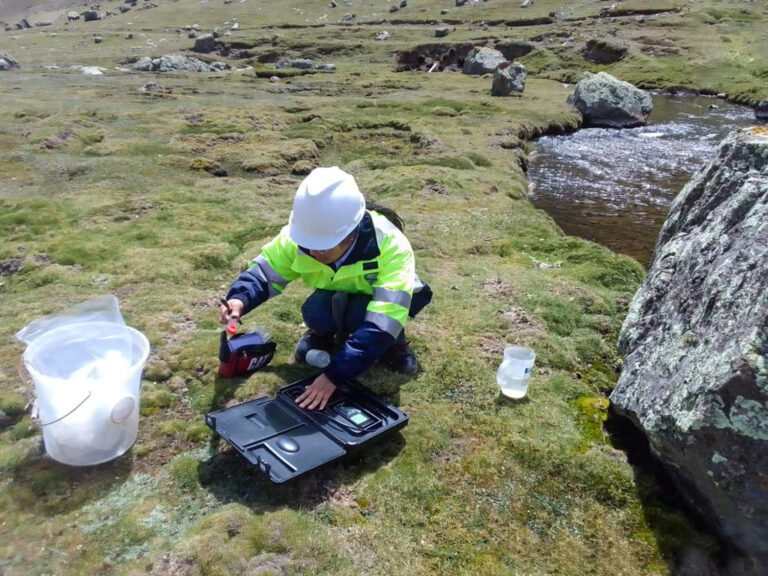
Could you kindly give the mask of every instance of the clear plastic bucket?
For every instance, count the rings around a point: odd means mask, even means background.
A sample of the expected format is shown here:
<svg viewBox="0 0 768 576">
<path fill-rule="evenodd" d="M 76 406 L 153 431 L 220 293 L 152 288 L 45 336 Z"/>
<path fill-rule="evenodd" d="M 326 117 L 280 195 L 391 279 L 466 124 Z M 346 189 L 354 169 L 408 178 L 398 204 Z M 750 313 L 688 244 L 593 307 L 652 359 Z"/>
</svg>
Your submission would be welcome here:
<svg viewBox="0 0 768 576">
<path fill-rule="evenodd" d="M 528 386 L 535 360 L 535 352 L 529 348 L 517 346 L 507 346 L 504 351 L 504 358 L 497 371 L 497 382 L 501 389 L 502 394 L 511 398 L 519 399 L 526 395 Z"/>
<path fill-rule="evenodd" d="M 136 441 L 138 430 L 141 374 L 149 353 L 149 343 L 145 336 L 133 328 L 111 322 L 81 322 L 54 328 L 31 342 L 24 353 L 24 363 L 34 382 L 38 404 L 38 411 L 46 451 L 53 459 L 68 465 L 83 466 L 99 464 L 113 459 L 125 453 Z"/>
</svg>

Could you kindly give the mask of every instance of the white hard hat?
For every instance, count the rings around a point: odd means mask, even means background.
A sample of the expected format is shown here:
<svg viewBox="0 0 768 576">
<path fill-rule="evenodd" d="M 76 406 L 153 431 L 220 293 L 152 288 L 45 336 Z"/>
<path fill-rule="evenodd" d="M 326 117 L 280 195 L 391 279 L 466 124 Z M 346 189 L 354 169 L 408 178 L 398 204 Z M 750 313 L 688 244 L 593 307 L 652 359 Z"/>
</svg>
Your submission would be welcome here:
<svg viewBox="0 0 768 576">
<path fill-rule="evenodd" d="M 325 250 L 335 247 L 359 225 L 365 213 L 365 200 L 352 176 L 335 166 L 315 168 L 301 183 L 295 195 L 289 222 L 289 237 L 300 246 L 315 250 Z"/>
</svg>

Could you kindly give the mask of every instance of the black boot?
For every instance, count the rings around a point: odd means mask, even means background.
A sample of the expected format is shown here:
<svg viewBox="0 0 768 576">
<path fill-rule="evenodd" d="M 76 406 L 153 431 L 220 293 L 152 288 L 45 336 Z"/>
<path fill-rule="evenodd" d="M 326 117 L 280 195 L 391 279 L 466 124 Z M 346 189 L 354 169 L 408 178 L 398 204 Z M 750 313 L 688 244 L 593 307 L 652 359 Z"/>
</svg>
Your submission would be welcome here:
<svg viewBox="0 0 768 576">
<path fill-rule="evenodd" d="M 294 354 L 297 363 L 306 363 L 306 355 L 309 350 L 316 349 L 323 350 L 330 353 L 333 346 L 333 336 L 326 336 L 316 333 L 311 330 L 307 330 L 297 343 Z"/>
<path fill-rule="evenodd" d="M 384 356 L 387 366 L 396 372 L 408 375 L 414 375 L 419 371 L 419 366 L 416 355 L 407 342 L 393 344 L 387 351 Z"/>
</svg>

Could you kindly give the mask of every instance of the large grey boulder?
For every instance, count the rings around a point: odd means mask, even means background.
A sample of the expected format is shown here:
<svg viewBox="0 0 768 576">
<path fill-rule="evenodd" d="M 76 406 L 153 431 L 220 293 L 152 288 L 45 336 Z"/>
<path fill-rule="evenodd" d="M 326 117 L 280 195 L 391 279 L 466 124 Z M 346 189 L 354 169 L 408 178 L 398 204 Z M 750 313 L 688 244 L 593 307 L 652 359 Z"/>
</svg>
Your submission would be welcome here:
<svg viewBox="0 0 768 576">
<path fill-rule="evenodd" d="M 22 68 L 17 61 L 9 55 L 3 52 L 0 52 L 0 71 L 7 71 Z"/>
<path fill-rule="evenodd" d="M 492 48 L 484 47 L 479 47 L 472 50 L 467 56 L 464 62 L 462 73 L 470 75 L 480 75 L 493 72 L 499 64 L 507 60 L 501 52 Z"/>
<path fill-rule="evenodd" d="M 582 114 L 585 126 L 597 126 L 615 128 L 624 128 L 645 125 L 653 108 L 652 100 L 648 94 L 627 82 L 619 80 L 607 73 L 601 72 L 594 75 L 587 72 L 577 84 L 574 93 L 568 97 L 567 102 L 575 106 Z"/>
<path fill-rule="evenodd" d="M 744 556 L 727 574 L 756 575 L 768 572 L 768 128 L 755 127 L 733 132 L 720 146 L 716 159 L 692 177 L 674 202 L 662 229 L 648 276 L 633 299 L 618 342 L 625 357 L 622 374 L 610 398 L 615 410 L 631 419 L 647 436 L 652 453 L 665 465 L 688 503 Z"/>
<path fill-rule="evenodd" d="M 494 73 L 492 85 L 492 96 L 508 96 L 514 93 L 521 93 L 524 91 L 526 78 L 526 69 L 522 64 L 515 62 L 504 62 L 499 64 Z"/>
<path fill-rule="evenodd" d="M 193 57 L 190 57 L 179 54 L 171 54 L 155 58 L 144 57 L 140 59 L 133 64 L 133 68 L 138 71 L 158 72 L 163 73 L 180 71 L 199 72 L 211 72 L 224 70 L 229 67 L 221 62 L 213 62 L 207 63 Z"/>
<path fill-rule="evenodd" d="M 768 121 L 768 99 L 759 102 L 755 109 L 755 115 L 756 119 L 764 121 Z"/>
</svg>

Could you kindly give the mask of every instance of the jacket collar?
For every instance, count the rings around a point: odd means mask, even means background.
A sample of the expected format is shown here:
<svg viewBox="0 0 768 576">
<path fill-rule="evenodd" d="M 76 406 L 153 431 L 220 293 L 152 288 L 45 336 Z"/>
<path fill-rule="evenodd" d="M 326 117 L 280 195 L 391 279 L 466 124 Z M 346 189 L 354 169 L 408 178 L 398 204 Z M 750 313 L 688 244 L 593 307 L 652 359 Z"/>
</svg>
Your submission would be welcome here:
<svg viewBox="0 0 768 576">
<path fill-rule="evenodd" d="M 369 211 L 366 211 L 358 227 L 358 236 L 356 240 L 355 245 L 342 264 L 342 267 L 364 260 L 371 260 L 377 258 L 380 254 L 374 223 Z M 299 246 L 299 250 L 311 258 L 309 249 Z"/>
<path fill-rule="evenodd" d="M 380 252 L 373 222 L 370 212 L 366 211 L 358 228 L 358 237 L 352 251 L 343 262 L 342 266 L 353 264 L 362 260 L 371 260 L 379 256 Z"/>
</svg>

